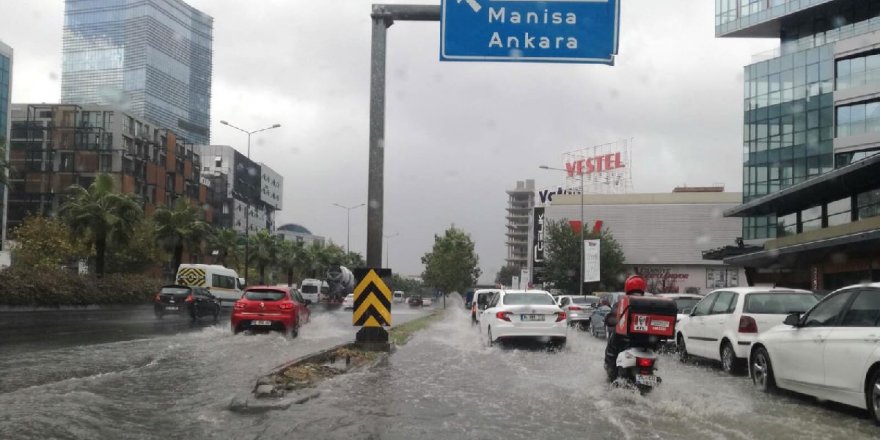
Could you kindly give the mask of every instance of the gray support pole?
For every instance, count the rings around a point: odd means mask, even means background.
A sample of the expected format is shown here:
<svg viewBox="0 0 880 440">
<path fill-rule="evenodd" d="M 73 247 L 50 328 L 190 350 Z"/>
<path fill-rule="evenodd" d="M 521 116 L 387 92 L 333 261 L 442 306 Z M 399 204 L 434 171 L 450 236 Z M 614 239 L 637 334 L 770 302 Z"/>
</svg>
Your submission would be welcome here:
<svg viewBox="0 0 880 440">
<path fill-rule="evenodd" d="M 393 24 L 394 20 L 415 21 L 440 21 L 440 5 L 393 5 L 373 4 L 371 13 L 372 25 L 370 100 L 369 151 L 367 234 L 366 260 L 368 267 L 380 268 L 382 264 L 384 193 L 385 106 L 385 90 L 386 40 L 387 28 Z"/>
</svg>

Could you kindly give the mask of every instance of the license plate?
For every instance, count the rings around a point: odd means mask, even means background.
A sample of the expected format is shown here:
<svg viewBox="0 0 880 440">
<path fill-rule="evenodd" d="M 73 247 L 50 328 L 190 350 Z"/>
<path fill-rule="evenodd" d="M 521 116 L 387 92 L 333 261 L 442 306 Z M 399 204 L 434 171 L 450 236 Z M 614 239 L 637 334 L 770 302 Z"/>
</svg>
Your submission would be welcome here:
<svg viewBox="0 0 880 440">
<path fill-rule="evenodd" d="M 544 321 L 544 315 L 528 314 L 525 314 L 521 315 L 521 321 Z"/>
<path fill-rule="evenodd" d="M 256 321 L 252 321 L 252 325 L 265 326 L 271 325 L 271 321 L 265 320 L 254 320 Z"/>
<path fill-rule="evenodd" d="M 653 387 L 657 387 L 657 377 L 653 375 L 636 375 L 635 380 L 636 384 L 640 385 L 644 385 Z"/>
<path fill-rule="evenodd" d="M 174 311 L 178 310 L 178 307 L 176 306 L 167 306 L 166 305 L 165 310 L 170 310 Z"/>
</svg>

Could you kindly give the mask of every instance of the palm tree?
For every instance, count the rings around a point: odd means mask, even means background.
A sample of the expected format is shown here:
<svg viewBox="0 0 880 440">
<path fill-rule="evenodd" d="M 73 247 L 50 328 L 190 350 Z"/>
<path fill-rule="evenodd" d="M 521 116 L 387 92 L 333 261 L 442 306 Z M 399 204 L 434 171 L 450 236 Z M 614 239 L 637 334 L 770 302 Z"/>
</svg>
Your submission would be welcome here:
<svg viewBox="0 0 880 440">
<path fill-rule="evenodd" d="M 277 236 L 271 235 L 268 231 L 264 229 L 250 236 L 250 261 L 248 262 L 257 266 L 260 276 L 260 284 L 265 284 L 265 269 L 275 263 L 278 255 L 280 240 Z"/>
<path fill-rule="evenodd" d="M 239 251 L 242 238 L 235 230 L 226 228 L 217 230 L 209 237 L 209 244 L 212 250 L 217 252 L 216 258 L 221 265 L 225 266 L 229 263 L 234 266 L 238 263 Z"/>
<path fill-rule="evenodd" d="M 105 258 L 108 242 L 124 245 L 128 242 L 136 226 L 143 218 L 143 212 L 140 205 L 134 197 L 114 191 L 113 178 L 109 175 L 101 173 L 87 189 L 77 185 L 70 186 L 69 196 L 59 210 L 59 216 L 70 226 L 74 233 L 86 239 L 87 243 L 94 246 L 96 254 L 95 267 L 98 276 L 104 275 Z"/>
<path fill-rule="evenodd" d="M 302 242 L 296 242 L 296 243 L 284 240 L 281 240 L 278 251 L 278 263 L 280 269 L 286 271 L 288 287 L 293 284 L 294 276 L 294 272 L 297 268 L 301 268 L 303 263 L 305 260 L 306 251 Z"/>
<path fill-rule="evenodd" d="M 199 248 L 203 242 L 210 234 L 210 225 L 202 220 L 203 214 L 202 210 L 191 204 L 185 198 L 181 197 L 176 200 L 173 210 L 166 207 L 159 208 L 152 217 L 156 227 L 156 239 L 167 251 L 172 253 L 172 265 L 173 273 L 176 273 L 182 261 L 183 253 L 185 249 L 192 251 Z"/>
</svg>

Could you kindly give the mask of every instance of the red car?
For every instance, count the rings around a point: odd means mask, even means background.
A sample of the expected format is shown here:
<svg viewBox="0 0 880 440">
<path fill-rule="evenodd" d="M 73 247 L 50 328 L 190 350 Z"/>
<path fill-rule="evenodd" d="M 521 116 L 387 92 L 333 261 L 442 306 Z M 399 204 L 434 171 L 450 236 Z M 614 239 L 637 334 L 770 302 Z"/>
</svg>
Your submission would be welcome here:
<svg viewBox="0 0 880 440">
<path fill-rule="evenodd" d="M 231 318 L 232 332 L 237 333 L 247 330 L 277 330 L 294 337 L 298 336 L 298 331 L 301 325 L 308 322 L 310 317 L 310 311 L 307 306 L 308 302 L 302 298 L 301 294 L 296 290 L 285 287 L 263 286 L 253 286 L 246 289 L 240 299 L 235 302 Z"/>
</svg>

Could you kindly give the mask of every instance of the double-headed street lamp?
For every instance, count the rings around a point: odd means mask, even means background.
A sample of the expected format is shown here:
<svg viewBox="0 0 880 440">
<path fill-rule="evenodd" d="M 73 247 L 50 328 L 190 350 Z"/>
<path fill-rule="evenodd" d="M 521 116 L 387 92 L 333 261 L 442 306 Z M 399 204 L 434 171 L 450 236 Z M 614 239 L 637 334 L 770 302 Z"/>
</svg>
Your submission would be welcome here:
<svg viewBox="0 0 880 440">
<path fill-rule="evenodd" d="M 584 222 L 584 175 L 579 173 L 580 183 L 580 239 L 579 250 L 580 258 L 579 279 L 578 286 L 579 284 L 579 295 L 583 295 L 584 275 L 584 260 L 585 256 L 584 241 L 584 231 L 585 227 Z M 568 170 L 541 165 L 539 169 L 560 171 L 568 173 Z"/>
<path fill-rule="evenodd" d="M 400 235 L 399 233 L 395 233 L 390 235 L 385 235 L 384 237 L 386 241 L 385 244 L 386 254 L 385 267 L 388 268 L 390 267 L 389 259 L 390 257 L 390 239 Z"/>
<path fill-rule="evenodd" d="M 349 207 L 337 203 L 333 203 L 334 206 L 347 210 L 347 230 L 346 251 L 347 255 L 350 251 L 350 212 L 354 209 L 365 206 L 367 204 L 363 203 Z"/>
<path fill-rule="evenodd" d="M 250 196 L 253 191 L 249 191 L 247 195 L 244 197 L 246 205 L 246 217 L 245 226 L 246 230 L 245 237 L 245 280 L 247 281 L 248 277 L 249 263 L 249 231 L 250 203 Z M 281 127 L 281 125 L 277 123 L 265 128 L 251 131 L 246 130 L 231 124 L 225 120 L 221 120 L 220 123 L 247 134 L 248 138 L 247 147 L 247 158 L 250 160 L 251 135 L 260 132 Z M 249 167 L 248 174 L 252 176 L 252 171 Z"/>
</svg>

